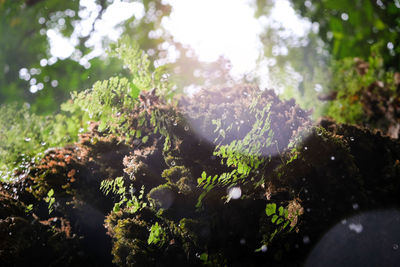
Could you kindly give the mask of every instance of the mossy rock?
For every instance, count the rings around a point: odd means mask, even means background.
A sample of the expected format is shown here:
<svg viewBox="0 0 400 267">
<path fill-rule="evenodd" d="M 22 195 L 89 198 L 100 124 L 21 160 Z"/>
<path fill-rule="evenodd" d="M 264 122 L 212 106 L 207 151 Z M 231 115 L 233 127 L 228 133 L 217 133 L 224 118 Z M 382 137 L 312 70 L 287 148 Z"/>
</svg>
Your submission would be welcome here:
<svg viewBox="0 0 400 267">
<path fill-rule="evenodd" d="M 62 148 L 49 150 L 38 165 L 33 165 L 27 173 L 16 175 L 21 178 L 5 191 L 20 198 L 4 206 L 5 219 L 14 214 L 24 217 L 23 207 L 32 203 L 40 221 L 49 221 L 48 204 L 44 200 L 52 188 L 57 205 L 53 215 L 71 223 L 71 233 L 84 238 L 78 243 L 84 252 L 94 257 L 100 265 L 139 266 L 264 266 L 266 262 L 273 266 L 301 266 L 315 243 L 332 227 L 346 217 L 390 204 L 398 208 L 400 188 L 399 174 L 400 145 L 397 141 L 355 126 L 337 124 L 329 120 L 322 120 L 319 125 L 312 125 L 308 112 L 301 109 L 292 101 L 281 101 L 271 89 L 262 91 L 250 85 L 201 91 L 191 97 L 182 97 L 176 106 L 165 102 L 150 92 L 141 93 L 141 99 L 124 126 L 142 133 L 124 141 L 113 133 L 99 132 L 95 123 L 88 133 L 82 134 L 78 143 Z M 121 176 L 126 190 L 114 196 L 104 196 L 99 189 L 101 182 Z M 227 156 L 216 152 L 222 146 L 239 149 L 230 153 L 238 158 L 228 164 Z M 244 158 L 259 164 L 240 171 L 238 162 Z M 112 209 L 113 202 L 118 204 L 118 209 Z M 227 176 L 236 170 L 236 176 Z M 251 146 L 257 142 L 255 151 Z M 147 104 L 151 97 L 152 105 Z"/>
</svg>

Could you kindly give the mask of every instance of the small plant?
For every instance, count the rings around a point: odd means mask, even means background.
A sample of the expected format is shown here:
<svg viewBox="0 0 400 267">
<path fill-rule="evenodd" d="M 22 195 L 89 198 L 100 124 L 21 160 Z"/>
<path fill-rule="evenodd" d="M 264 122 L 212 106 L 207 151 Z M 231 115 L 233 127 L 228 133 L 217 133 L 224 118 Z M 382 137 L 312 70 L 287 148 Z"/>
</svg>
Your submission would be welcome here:
<svg viewBox="0 0 400 267">
<path fill-rule="evenodd" d="M 264 237 L 263 244 L 266 245 L 272 241 L 276 235 L 286 230 L 289 232 L 293 231 L 294 226 L 291 221 L 296 219 L 289 216 L 289 210 L 282 206 L 279 206 L 278 210 L 277 207 L 276 203 L 268 203 L 266 206 L 265 211 L 266 215 L 271 218 L 271 222 L 276 226 L 276 229 L 268 237 Z M 261 248 L 256 251 L 260 251 L 263 249 Z"/>
<path fill-rule="evenodd" d="M 111 180 L 104 180 L 101 182 L 100 189 L 107 196 L 110 192 L 119 197 L 119 202 L 115 203 L 113 209 L 114 213 L 120 211 L 122 206 L 125 204 L 129 212 L 134 213 L 143 208 L 147 206 L 147 203 L 142 201 L 144 194 L 144 186 L 142 186 L 138 197 L 134 196 L 135 190 L 131 184 L 129 190 L 130 194 L 130 198 L 127 197 L 126 186 L 125 188 L 123 177 L 118 177 Z"/>
<path fill-rule="evenodd" d="M 55 203 L 54 190 L 52 189 L 50 189 L 47 194 L 47 197 L 45 198 L 45 202 L 49 204 L 48 205 L 49 214 L 51 214 L 54 209 L 54 208 L 53 204 Z"/>
<path fill-rule="evenodd" d="M 150 246 L 150 244 L 154 244 L 160 246 L 162 246 L 165 240 L 166 234 L 162 227 L 157 222 L 151 226 L 150 233 L 147 242 Z"/>
<path fill-rule="evenodd" d="M 33 208 L 33 204 L 29 204 L 27 207 L 26 205 L 25 212 L 28 213 L 32 212 Z"/>
<path fill-rule="evenodd" d="M 268 162 L 269 156 L 266 151 L 270 151 L 272 146 L 275 144 L 273 140 L 274 134 L 270 127 L 270 105 L 265 106 L 261 111 L 256 109 L 256 98 L 254 99 L 249 108 L 251 112 L 255 117 L 255 121 L 251 129 L 242 140 L 233 140 L 229 145 L 217 145 L 213 154 L 221 158 L 221 163 L 233 169 L 232 171 L 223 173 L 220 175 L 208 176 L 205 171 L 197 181 L 199 186 L 205 190 L 200 196 L 198 200 L 197 207 L 201 207 L 201 201 L 212 188 L 219 186 L 233 186 L 239 183 L 245 183 L 251 172 L 260 168 L 264 163 Z M 212 123 L 217 126 L 214 132 L 219 132 L 219 135 L 214 142 L 223 142 L 227 132 L 232 129 L 232 125 L 228 126 L 225 130 L 221 128 L 222 124 L 220 120 L 213 120 Z"/>
</svg>

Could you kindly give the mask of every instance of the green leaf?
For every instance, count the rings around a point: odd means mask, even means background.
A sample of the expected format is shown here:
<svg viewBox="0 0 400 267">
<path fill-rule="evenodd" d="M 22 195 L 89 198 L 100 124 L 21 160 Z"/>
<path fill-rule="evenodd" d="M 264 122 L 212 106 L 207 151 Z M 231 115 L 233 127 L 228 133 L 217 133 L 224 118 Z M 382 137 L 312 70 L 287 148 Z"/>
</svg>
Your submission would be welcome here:
<svg viewBox="0 0 400 267">
<path fill-rule="evenodd" d="M 31 212 L 33 208 L 33 204 L 28 204 L 30 205 L 26 206 L 25 211 L 27 213 Z"/>
<path fill-rule="evenodd" d="M 142 141 L 144 144 L 148 141 L 149 137 L 148 136 L 144 136 L 142 139 Z"/>
<path fill-rule="evenodd" d="M 279 217 L 279 216 L 275 214 L 275 216 L 274 214 L 271 220 L 272 223 L 275 223 L 276 221 Z"/>
<path fill-rule="evenodd" d="M 164 234 L 162 227 L 156 222 L 157 223 L 153 224 L 150 230 L 150 233 L 147 241 L 149 245 L 153 243 L 154 244 L 160 243 L 162 241 Z"/>
<path fill-rule="evenodd" d="M 278 210 L 279 210 L 279 216 L 283 216 L 284 210 L 284 209 L 281 205 Z"/>
<path fill-rule="evenodd" d="M 115 203 L 114 207 L 113 208 L 114 213 L 115 212 L 119 212 L 120 211 L 120 207 L 119 203 Z"/>
<path fill-rule="evenodd" d="M 266 212 L 267 216 L 272 216 L 270 215 L 275 214 L 276 210 L 276 204 L 274 203 L 270 203 L 268 204 L 267 204 L 265 212 Z"/>
<path fill-rule="evenodd" d="M 284 216 L 287 220 L 288 216 L 288 211 L 286 208 L 284 211 Z"/>
<path fill-rule="evenodd" d="M 51 188 L 47 194 L 47 195 L 50 199 L 54 194 L 54 190 L 52 189 Z"/>
<path fill-rule="evenodd" d="M 206 253 L 202 253 L 200 256 L 200 260 L 204 261 L 205 263 L 208 259 L 208 254 Z"/>
</svg>

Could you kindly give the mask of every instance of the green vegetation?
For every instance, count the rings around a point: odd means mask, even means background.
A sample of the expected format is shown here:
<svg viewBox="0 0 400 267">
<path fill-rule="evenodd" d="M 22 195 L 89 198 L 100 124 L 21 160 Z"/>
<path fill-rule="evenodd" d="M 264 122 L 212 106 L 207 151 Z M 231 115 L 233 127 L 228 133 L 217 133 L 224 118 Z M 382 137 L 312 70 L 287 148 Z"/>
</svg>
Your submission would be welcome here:
<svg viewBox="0 0 400 267">
<path fill-rule="evenodd" d="M 299 107 L 294 100 L 283 100 L 272 90 L 260 90 L 256 85 L 246 84 L 205 88 L 191 96 L 182 94 L 182 85 L 194 80 L 189 77 L 179 79 L 169 72 L 174 64 L 154 67 L 155 58 L 146 54 L 142 49 L 151 49 L 163 39 L 147 40 L 147 35 L 170 9 L 160 2 L 140 1 L 145 7 L 146 14 L 165 8 L 153 21 L 140 20 L 135 27 L 143 30 L 134 32 L 128 27 L 136 18 L 129 19 L 124 26 L 128 34 L 111 47 L 109 62 L 93 58 L 91 70 L 98 81 L 86 90 L 73 92 L 69 101 L 64 96 L 50 104 L 53 93 L 38 94 L 34 100 L 22 97 L 20 103 L 8 103 L 23 95 L 22 89 L 6 95 L 0 109 L 0 202 L 0 266 L 42 265 L 47 266 L 73 266 L 81 264 L 101 266 L 157 266 L 262 266 L 267 262 L 274 266 L 301 266 L 318 240 L 337 222 L 355 213 L 389 206 L 399 207 L 400 179 L 400 144 L 397 140 L 400 127 L 399 79 L 394 70 L 396 66 L 380 44 L 368 48 L 361 47 L 358 39 L 372 34 L 369 28 L 356 36 L 348 36 L 346 21 L 355 27 L 361 23 L 360 16 L 367 15 L 369 24 L 374 18 L 375 33 L 386 41 L 397 42 L 397 35 L 382 30 L 393 28 L 370 3 L 359 13 L 343 15 L 343 3 L 330 1 L 310 2 L 317 10 L 325 6 L 329 16 L 314 18 L 321 22 L 320 34 L 327 34 L 326 46 L 332 53 L 329 65 L 306 76 L 308 69 L 304 68 L 303 88 L 287 88 L 284 96 L 295 96 L 302 105 L 315 108 L 314 114 Z M 76 0 L 61 6 L 64 11 L 57 15 L 56 8 L 37 15 L 29 6 L 39 9 L 45 4 L 41 1 L 18 1 L 13 4 L 0 0 L 0 9 L 8 8 L 7 15 L 0 27 L 12 29 L 14 24 L 25 23 L 23 13 L 40 20 L 41 15 L 50 23 L 42 26 L 47 30 L 56 19 L 79 20 L 68 9 L 78 11 Z M 25 51 L 30 73 L 38 58 L 32 59 L 29 55 L 45 56 L 44 38 L 37 35 L 38 48 Z M 68 79 L 80 86 L 86 84 L 86 71 L 76 79 L 77 69 L 58 82 L 66 87 Z M 4 89 L 23 88 L 24 80 L 15 81 L 0 79 Z M 56 71 L 48 66 L 49 70 L 32 71 L 37 77 Z M 77 63 L 67 64 L 68 59 L 59 66 L 63 70 L 73 68 Z M 67 37 L 72 31 L 69 20 L 62 31 Z M 290 54 L 300 55 L 303 47 L 291 47 Z M 108 71 L 96 77 L 96 71 L 112 64 Z M 293 0 L 297 9 L 306 14 L 312 11 L 300 6 Z M 391 3 L 386 6 L 391 15 L 398 14 Z M 310 44 L 317 42 L 318 34 L 310 36 Z M 11 73 L 15 76 L 22 66 L 17 64 Z M 322 118 L 317 124 L 310 119 L 311 115 Z M 298 58 L 294 57 L 293 67 L 300 68 Z M 110 2 L 99 1 L 103 11 Z M 88 53 L 82 38 L 79 48 Z M 307 67 L 317 67 L 313 63 L 317 56 L 308 62 Z M 312 87 L 318 80 L 321 87 L 316 91 Z M 17 34 L 11 45 L 22 38 Z M 73 85 L 60 94 L 76 89 Z M 333 41 L 327 37 L 332 30 Z"/>
</svg>

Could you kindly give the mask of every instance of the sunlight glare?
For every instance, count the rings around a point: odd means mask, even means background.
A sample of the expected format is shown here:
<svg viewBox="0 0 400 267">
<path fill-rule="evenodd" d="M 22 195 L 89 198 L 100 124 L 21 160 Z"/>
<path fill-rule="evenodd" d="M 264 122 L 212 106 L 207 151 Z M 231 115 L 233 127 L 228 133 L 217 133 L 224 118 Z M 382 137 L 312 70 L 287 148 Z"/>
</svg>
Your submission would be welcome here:
<svg viewBox="0 0 400 267">
<path fill-rule="evenodd" d="M 167 30 L 173 34 L 175 40 L 184 44 L 189 45 L 197 52 L 200 60 L 209 62 L 217 60 L 222 55 L 231 60 L 232 64 L 232 74 L 244 74 L 254 69 L 256 62 L 260 55 L 262 47 L 259 36 L 262 30 L 261 25 L 254 16 L 254 9 L 249 5 L 249 1 L 227 0 L 167 0 L 173 7 L 170 17 L 163 20 L 163 25 Z"/>
</svg>

